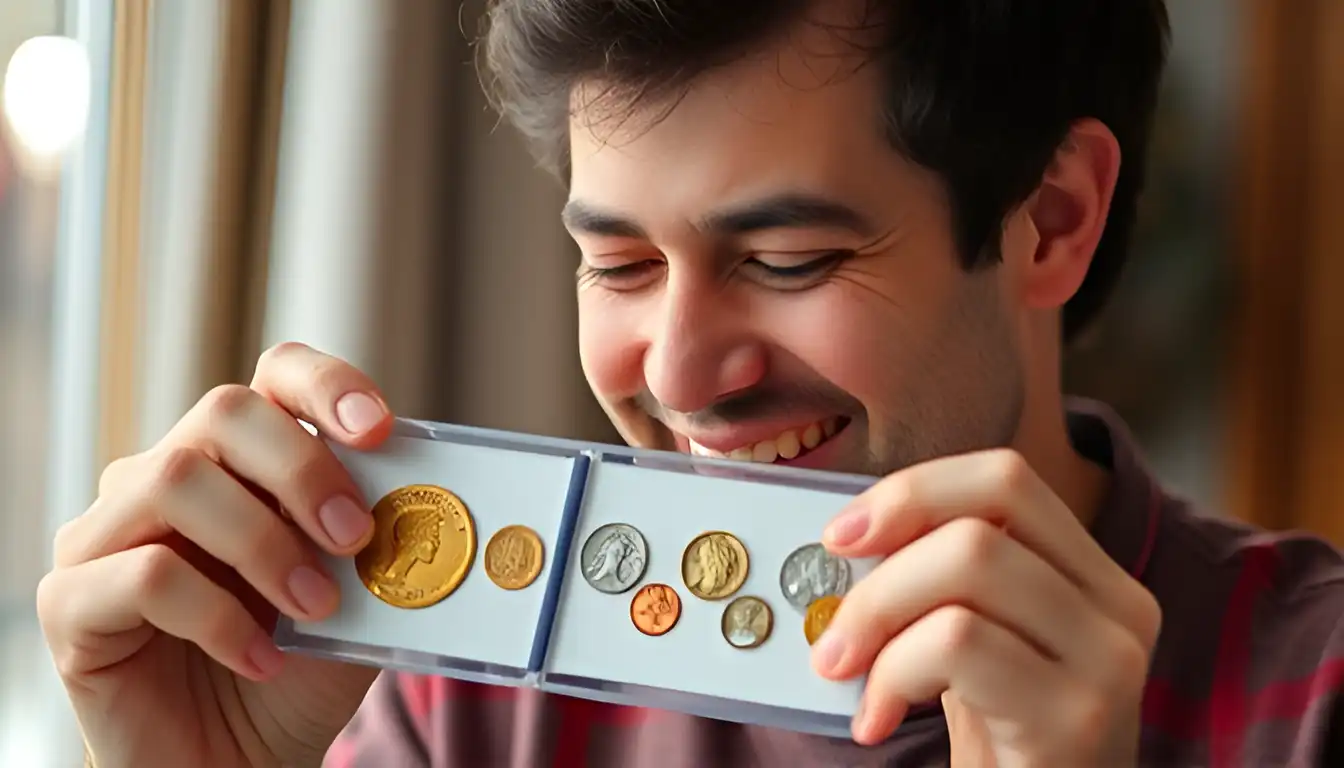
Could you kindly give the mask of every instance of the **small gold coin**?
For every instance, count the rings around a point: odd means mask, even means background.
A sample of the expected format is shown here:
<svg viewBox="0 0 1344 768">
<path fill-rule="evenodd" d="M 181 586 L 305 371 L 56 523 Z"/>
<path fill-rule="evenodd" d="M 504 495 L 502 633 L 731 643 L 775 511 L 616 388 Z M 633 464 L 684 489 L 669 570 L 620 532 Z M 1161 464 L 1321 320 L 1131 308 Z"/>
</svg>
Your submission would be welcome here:
<svg viewBox="0 0 1344 768">
<path fill-rule="evenodd" d="M 631 602 L 630 613 L 632 622 L 639 631 L 649 636 L 661 636 L 671 630 L 677 623 L 681 614 L 681 599 L 674 589 L 665 584 L 653 583 L 645 586 L 637 591 Z"/>
<path fill-rule="evenodd" d="M 487 574 L 494 583 L 506 590 L 520 590 L 530 585 L 539 575 L 543 567 L 544 548 L 542 540 L 533 529 L 522 525 L 511 525 L 497 531 L 487 543 L 484 554 L 484 566 Z"/>
<path fill-rule="evenodd" d="M 357 573 L 368 590 L 386 603 L 403 608 L 423 608 L 439 602 L 457 589 L 470 569 L 475 555 L 476 535 L 471 515 L 462 500 L 450 491 L 433 485 L 409 485 L 388 493 L 372 509 L 375 531 L 372 541 L 354 557 Z"/>
<path fill-rule="evenodd" d="M 841 598 L 837 595 L 827 595 L 819 598 L 809 604 L 804 621 L 804 633 L 809 645 L 813 644 L 819 639 L 830 623 L 834 614 L 841 604 Z"/>
<path fill-rule="evenodd" d="M 706 600 L 717 600 L 731 596 L 743 586 L 749 571 L 749 558 L 745 547 L 737 537 L 723 531 L 709 531 L 701 534 L 691 541 L 683 553 L 681 577 L 692 594 Z"/>
<path fill-rule="evenodd" d="M 735 599 L 725 608 L 721 621 L 721 632 L 726 641 L 735 648 L 750 649 L 758 647 L 766 641 L 772 632 L 773 624 L 772 610 L 764 600 L 751 596 L 743 596 Z"/>
</svg>

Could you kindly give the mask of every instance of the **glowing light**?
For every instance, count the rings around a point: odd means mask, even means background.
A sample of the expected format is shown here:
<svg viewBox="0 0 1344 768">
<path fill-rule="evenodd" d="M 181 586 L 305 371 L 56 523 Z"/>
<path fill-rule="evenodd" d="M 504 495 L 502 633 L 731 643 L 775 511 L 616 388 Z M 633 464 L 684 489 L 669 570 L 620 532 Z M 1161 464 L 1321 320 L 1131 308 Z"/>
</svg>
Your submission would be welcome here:
<svg viewBox="0 0 1344 768">
<path fill-rule="evenodd" d="M 16 49 L 7 66 L 3 86 L 3 114 L 20 154 L 40 163 L 56 162 L 81 138 L 87 125 L 91 85 L 89 61 L 83 46 L 75 40 L 57 36 L 42 36 L 28 39 Z"/>
</svg>

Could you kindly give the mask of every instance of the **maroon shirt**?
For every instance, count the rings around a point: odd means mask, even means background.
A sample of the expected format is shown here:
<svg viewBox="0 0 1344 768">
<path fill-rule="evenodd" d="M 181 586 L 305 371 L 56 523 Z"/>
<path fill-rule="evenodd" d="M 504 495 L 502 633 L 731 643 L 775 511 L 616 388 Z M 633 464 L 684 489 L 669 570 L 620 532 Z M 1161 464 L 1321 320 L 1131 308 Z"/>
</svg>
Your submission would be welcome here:
<svg viewBox="0 0 1344 768">
<path fill-rule="evenodd" d="M 1155 593 L 1164 611 L 1162 633 L 1153 658 L 1142 707 L 1141 766 L 1344 766 L 1344 556 L 1321 540 L 1298 534 L 1271 534 L 1228 520 L 1203 515 L 1161 489 L 1144 465 L 1129 434 L 1113 414 L 1094 403 L 1071 403 L 1070 428 L 1074 443 L 1083 454 L 1113 470 L 1113 485 L 1091 531 L 1103 549 Z M 725 768 L 805 766 L 946 766 L 949 753 L 947 726 L 940 713 L 906 723 L 883 745 L 865 748 L 846 741 L 698 718 L 675 713 L 596 703 L 559 695 L 388 672 L 379 677 L 358 714 L 328 753 L 326 768 Z"/>
</svg>

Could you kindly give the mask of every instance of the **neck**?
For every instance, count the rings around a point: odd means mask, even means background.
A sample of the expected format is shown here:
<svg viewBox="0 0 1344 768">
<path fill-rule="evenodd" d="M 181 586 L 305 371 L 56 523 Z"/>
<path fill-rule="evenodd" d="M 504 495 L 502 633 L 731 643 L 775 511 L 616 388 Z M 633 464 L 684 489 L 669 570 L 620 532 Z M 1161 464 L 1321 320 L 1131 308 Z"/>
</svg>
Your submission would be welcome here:
<svg viewBox="0 0 1344 768">
<path fill-rule="evenodd" d="M 1029 368 L 1028 393 L 1021 422 L 1014 443 L 1016 448 L 1028 461 L 1037 473 L 1074 514 L 1085 528 L 1091 525 L 1110 487 L 1111 477 L 1107 470 L 1084 457 L 1074 447 L 1069 436 L 1060 378 L 1059 342 L 1036 346 L 1028 356 Z"/>
</svg>

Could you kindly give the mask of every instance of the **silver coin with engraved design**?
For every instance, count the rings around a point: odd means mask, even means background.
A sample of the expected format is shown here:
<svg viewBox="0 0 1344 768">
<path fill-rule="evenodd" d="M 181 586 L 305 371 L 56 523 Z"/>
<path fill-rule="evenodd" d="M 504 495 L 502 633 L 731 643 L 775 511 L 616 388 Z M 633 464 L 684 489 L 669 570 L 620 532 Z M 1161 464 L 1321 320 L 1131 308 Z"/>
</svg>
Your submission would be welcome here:
<svg viewBox="0 0 1344 768">
<path fill-rule="evenodd" d="M 800 611 L 806 611 L 808 606 L 818 598 L 828 595 L 843 596 L 849 588 L 851 576 L 848 560 L 832 555 L 819 542 L 799 547 L 786 558 L 780 572 L 780 583 L 783 594 L 788 602 Z"/>
<path fill-rule="evenodd" d="M 635 527 L 622 523 L 611 523 L 600 527 L 589 536 L 582 547 L 580 567 L 585 580 L 594 588 L 605 593 L 618 594 L 628 590 L 640 581 L 644 574 L 648 559 L 647 543 L 643 535 Z"/>
</svg>

